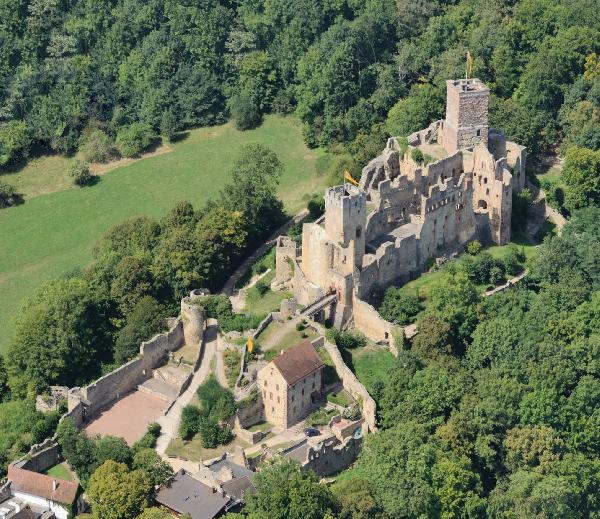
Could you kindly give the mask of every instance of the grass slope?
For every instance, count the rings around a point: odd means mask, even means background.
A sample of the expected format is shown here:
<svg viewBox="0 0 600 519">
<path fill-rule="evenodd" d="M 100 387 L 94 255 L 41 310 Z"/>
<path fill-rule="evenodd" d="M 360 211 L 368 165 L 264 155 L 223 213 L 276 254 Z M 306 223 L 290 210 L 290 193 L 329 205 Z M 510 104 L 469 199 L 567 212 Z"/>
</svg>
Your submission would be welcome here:
<svg viewBox="0 0 600 519">
<path fill-rule="evenodd" d="M 4 350 L 13 331 L 12 319 L 23 297 L 31 294 L 42 283 L 77 267 L 85 266 L 90 260 L 93 245 L 109 227 L 129 217 L 142 214 L 158 218 L 179 201 L 189 199 L 197 208 L 220 190 L 227 181 L 227 174 L 241 146 L 251 142 L 260 142 L 275 150 L 285 166 L 280 188 L 280 195 L 291 214 L 305 205 L 309 196 L 323 188 L 327 179 L 317 173 L 328 159 L 322 150 L 309 150 L 303 143 L 300 126 L 295 119 L 269 115 L 258 129 L 240 133 L 230 124 L 191 131 L 186 139 L 175 144 L 172 152 L 137 161 L 106 173 L 97 185 L 83 189 L 69 189 L 28 199 L 22 206 L 0 210 L 0 351 Z M 11 174 L 5 178 L 11 182 Z"/>
</svg>

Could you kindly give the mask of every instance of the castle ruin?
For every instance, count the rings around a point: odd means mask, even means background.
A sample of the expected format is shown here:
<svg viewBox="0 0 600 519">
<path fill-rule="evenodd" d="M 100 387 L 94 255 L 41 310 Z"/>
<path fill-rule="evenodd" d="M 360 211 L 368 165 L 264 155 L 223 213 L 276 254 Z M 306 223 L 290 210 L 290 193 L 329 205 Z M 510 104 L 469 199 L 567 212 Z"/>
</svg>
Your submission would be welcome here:
<svg viewBox="0 0 600 519">
<path fill-rule="evenodd" d="M 328 189 L 325 194 L 325 215 L 316 222 L 304 224 L 301 248 L 287 238 L 279 239 L 276 251 L 276 276 L 273 287 L 291 287 L 299 304 L 310 305 L 330 294 L 337 296 L 329 316 L 338 328 L 351 324 L 374 340 L 389 340 L 392 327 L 369 303 L 373 295 L 391 285 L 402 284 L 419 275 L 427 263 L 437 257 L 462 250 L 464 244 L 472 239 L 504 245 L 510 241 L 512 202 L 512 193 L 524 187 L 526 151 L 524 147 L 508 141 L 501 131 L 489 128 L 488 113 L 489 89 L 478 79 L 447 80 L 446 119 L 434 122 L 430 126 L 407 137 L 408 145 L 402 146 L 396 138 L 390 138 L 383 152 L 364 166 L 358 187 L 347 183 Z"/>
</svg>

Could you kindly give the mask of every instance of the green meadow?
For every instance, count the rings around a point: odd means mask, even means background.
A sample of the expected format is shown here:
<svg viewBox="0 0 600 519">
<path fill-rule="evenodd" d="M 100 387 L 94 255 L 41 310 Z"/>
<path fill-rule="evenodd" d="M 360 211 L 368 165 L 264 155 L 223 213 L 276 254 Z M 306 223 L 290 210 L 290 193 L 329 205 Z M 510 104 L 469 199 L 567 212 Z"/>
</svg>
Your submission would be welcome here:
<svg viewBox="0 0 600 519">
<path fill-rule="evenodd" d="M 69 161 L 50 157 L 46 158 L 50 173 L 45 180 L 36 177 L 35 188 L 41 193 L 56 190 L 55 182 L 63 182 L 57 192 L 26 198 L 25 204 L 0 211 L 0 351 L 4 350 L 13 332 L 13 318 L 23 298 L 31 294 L 42 283 L 90 262 L 93 244 L 113 225 L 133 215 L 146 215 L 158 218 L 167 212 L 177 201 L 188 200 L 197 208 L 220 191 L 228 179 L 228 173 L 242 145 L 256 141 L 274 149 L 285 166 L 279 190 L 288 212 L 294 213 L 306 205 L 307 198 L 325 188 L 326 178 L 324 174 L 329 158 L 323 150 L 310 150 L 304 144 L 299 123 L 291 117 L 267 116 L 260 128 L 240 133 L 229 123 L 222 126 L 192 130 L 179 142 L 172 145 L 173 151 L 130 163 L 106 173 L 96 185 L 81 189 L 64 186 L 64 171 Z M 45 174 L 44 158 L 20 170 L 1 175 L 2 180 L 17 186 L 31 185 L 33 176 Z"/>
</svg>

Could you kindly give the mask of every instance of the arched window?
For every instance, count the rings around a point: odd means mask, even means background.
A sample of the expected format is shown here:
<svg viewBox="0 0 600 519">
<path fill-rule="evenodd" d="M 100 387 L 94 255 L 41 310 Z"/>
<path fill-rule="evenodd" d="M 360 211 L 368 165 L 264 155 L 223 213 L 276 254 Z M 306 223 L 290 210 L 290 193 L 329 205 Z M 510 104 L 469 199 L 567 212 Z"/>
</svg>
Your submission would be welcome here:
<svg viewBox="0 0 600 519">
<path fill-rule="evenodd" d="M 478 208 L 483 209 L 487 209 L 487 202 L 484 200 L 479 200 L 478 203 Z"/>
</svg>

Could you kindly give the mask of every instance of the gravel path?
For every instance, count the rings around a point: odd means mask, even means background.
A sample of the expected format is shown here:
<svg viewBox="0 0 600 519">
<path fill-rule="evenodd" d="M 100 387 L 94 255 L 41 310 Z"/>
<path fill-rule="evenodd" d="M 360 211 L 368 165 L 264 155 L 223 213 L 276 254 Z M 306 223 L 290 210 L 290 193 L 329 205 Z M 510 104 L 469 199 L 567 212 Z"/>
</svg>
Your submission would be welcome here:
<svg viewBox="0 0 600 519">
<path fill-rule="evenodd" d="M 191 402 L 197 389 L 205 380 L 210 375 L 212 359 L 215 356 L 218 342 L 217 325 L 211 323 L 206 330 L 205 335 L 206 340 L 205 342 L 203 355 L 199 369 L 195 373 L 188 389 L 176 400 L 171 408 L 166 414 L 161 416 L 157 421 L 161 426 L 161 435 L 158 439 L 155 449 L 161 457 L 172 465 L 175 470 L 182 467 L 181 460 L 171 459 L 165 453 L 167 447 L 173 438 L 177 437 L 177 432 L 182 409 Z"/>
<path fill-rule="evenodd" d="M 229 296 L 233 294 L 236 285 L 250 267 L 268 251 L 270 247 L 274 245 L 279 236 L 286 233 L 290 227 L 305 218 L 308 214 L 308 209 L 303 209 L 278 229 L 251 255 L 242 263 L 230 277 L 222 288 L 222 293 L 223 293 Z"/>
</svg>

